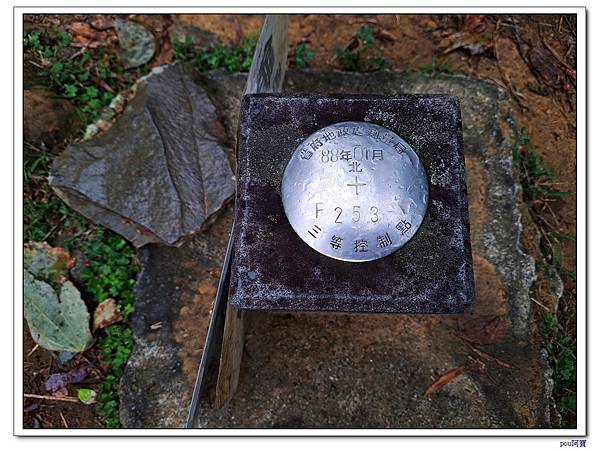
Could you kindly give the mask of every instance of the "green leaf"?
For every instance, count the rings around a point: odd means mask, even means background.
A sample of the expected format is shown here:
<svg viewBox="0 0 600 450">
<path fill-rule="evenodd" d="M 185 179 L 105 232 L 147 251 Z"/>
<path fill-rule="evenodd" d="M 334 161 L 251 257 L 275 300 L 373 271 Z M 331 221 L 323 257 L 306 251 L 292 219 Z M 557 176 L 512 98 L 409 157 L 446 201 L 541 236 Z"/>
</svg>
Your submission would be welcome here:
<svg viewBox="0 0 600 450">
<path fill-rule="evenodd" d="M 60 46 L 64 46 L 65 47 L 69 45 L 71 43 L 72 39 L 70 35 L 66 32 L 64 31 L 60 31 L 57 35 L 57 39 Z"/>
<path fill-rule="evenodd" d="M 295 50 L 295 62 L 296 66 L 301 67 L 305 67 L 310 59 L 314 58 L 315 54 L 314 50 L 308 48 L 305 43 L 300 43 Z"/>
<path fill-rule="evenodd" d="M 361 27 L 356 33 L 356 38 L 363 42 L 366 47 L 372 47 L 375 42 L 375 38 L 374 31 L 373 27 L 370 25 L 366 27 Z"/>
<path fill-rule="evenodd" d="M 61 62 L 56 62 L 51 66 L 50 70 L 50 74 L 52 78 L 56 80 L 60 79 L 60 76 L 63 70 L 64 66 Z"/>
<path fill-rule="evenodd" d="M 35 279 L 31 273 L 26 271 L 24 275 L 24 314 L 34 341 L 44 348 L 54 351 L 82 352 L 92 344 L 92 336 L 89 329 L 89 314 L 79 292 L 70 281 L 66 281 L 60 288 L 60 295 L 46 282 Z"/>
<path fill-rule="evenodd" d="M 89 100 L 89 105 L 91 109 L 95 110 L 100 109 L 102 105 L 100 100 L 96 98 Z"/>
<path fill-rule="evenodd" d="M 80 401 L 85 404 L 88 405 L 95 403 L 96 399 L 96 393 L 94 390 L 85 388 L 80 388 L 82 389 L 77 389 L 77 395 Z"/>
<path fill-rule="evenodd" d="M 561 409 L 565 409 L 571 411 L 576 411 L 577 409 L 577 399 L 576 395 L 567 395 L 560 400 L 559 406 Z"/>
<path fill-rule="evenodd" d="M 96 98 L 98 97 L 99 91 L 95 86 L 91 86 L 86 88 L 86 93 L 87 97 L 91 99 Z"/>
<path fill-rule="evenodd" d="M 102 102 L 108 106 L 115 96 L 112 93 L 108 92 L 103 92 L 102 95 Z"/>
<path fill-rule="evenodd" d="M 73 84 L 70 84 L 65 86 L 65 96 L 69 98 L 72 98 L 76 96 L 77 94 L 77 86 Z"/>
</svg>

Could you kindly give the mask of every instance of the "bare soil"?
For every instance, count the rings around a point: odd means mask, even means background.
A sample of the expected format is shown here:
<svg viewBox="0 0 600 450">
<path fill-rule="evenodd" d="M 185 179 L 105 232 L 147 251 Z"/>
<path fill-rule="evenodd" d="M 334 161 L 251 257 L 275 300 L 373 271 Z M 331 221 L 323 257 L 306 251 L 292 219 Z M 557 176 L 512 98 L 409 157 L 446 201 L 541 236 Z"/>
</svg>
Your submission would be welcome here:
<svg viewBox="0 0 600 450">
<path fill-rule="evenodd" d="M 52 374 L 66 371 L 84 364 L 91 364 L 95 366 L 91 375 L 84 382 L 68 386 L 68 398 L 77 398 L 77 388 L 89 388 L 99 392 L 99 386 L 104 374 L 98 361 L 100 355 L 93 348 L 64 364 L 60 364 L 54 354 L 36 345 L 31 336 L 26 322 L 24 320 L 24 359 L 23 363 L 24 375 L 24 395 L 36 395 L 52 397 L 45 389 L 44 382 Z M 60 398 L 50 399 L 45 399 L 26 397 L 24 401 L 24 414 L 23 421 L 24 428 L 103 428 L 102 423 L 94 416 L 94 405 L 86 405 L 80 402 L 69 402 Z"/>
<path fill-rule="evenodd" d="M 474 78 L 488 80 L 499 85 L 512 95 L 514 120 L 518 126 L 527 129 L 533 147 L 540 152 L 543 163 L 550 167 L 556 176 L 555 187 L 562 191 L 576 191 L 576 123 L 575 86 L 566 84 L 558 87 L 550 86 L 534 72 L 528 60 L 528 52 L 533 48 L 548 46 L 567 67 L 576 68 L 576 21 L 574 17 L 555 15 L 480 16 L 482 32 L 464 32 L 474 20 L 468 16 L 454 15 L 325 15 L 291 15 L 289 30 L 290 56 L 297 44 L 304 42 L 310 48 L 316 51 L 315 58 L 309 61 L 308 67 L 340 69 L 333 48 L 347 48 L 359 27 L 370 26 L 382 37 L 377 44 L 392 69 L 420 70 L 423 65 L 430 65 L 434 56 L 439 63 L 446 61 L 455 71 Z M 224 43 L 238 46 L 243 36 L 261 31 L 262 17 L 257 15 L 172 15 L 172 22 L 183 22 L 218 33 Z M 576 235 L 576 203 L 575 196 L 553 202 L 549 216 L 560 232 Z M 462 32 L 467 34 L 462 40 L 488 47 L 484 54 L 471 55 L 469 51 L 460 48 L 445 54 L 438 54 L 450 44 L 461 40 L 452 36 Z M 575 269 L 575 242 L 563 243 L 563 267 L 568 271 Z"/>
</svg>

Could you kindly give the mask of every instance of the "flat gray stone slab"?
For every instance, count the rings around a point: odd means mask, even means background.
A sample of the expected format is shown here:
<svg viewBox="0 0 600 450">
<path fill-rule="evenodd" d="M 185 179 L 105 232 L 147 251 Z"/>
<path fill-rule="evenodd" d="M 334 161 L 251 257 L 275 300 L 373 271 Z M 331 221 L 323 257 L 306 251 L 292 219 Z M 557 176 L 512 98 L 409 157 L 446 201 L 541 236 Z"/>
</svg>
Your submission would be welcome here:
<svg viewBox="0 0 600 450">
<path fill-rule="evenodd" d="M 195 425 L 203 428 L 226 427 L 480 427 L 529 428 L 548 427 L 550 386 L 540 338 L 532 326 L 528 291 L 534 280 L 534 261 L 520 251 L 521 220 L 512 170 L 511 146 L 514 139 L 507 96 L 493 84 L 463 77 L 428 77 L 415 73 L 388 71 L 367 74 L 293 70 L 288 73 L 285 92 L 360 93 L 440 93 L 458 96 L 462 110 L 476 295 L 476 305 L 473 315 L 411 315 L 249 312 L 245 348 L 238 391 L 231 402 L 219 412 L 203 402 Z M 122 381 L 121 412 L 125 427 L 171 427 L 184 425 L 233 212 L 228 208 L 207 232 L 199 233 L 179 249 L 151 244 L 140 251 L 142 268 L 136 287 L 137 304 L 134 316 L 135 350 Z M 245 81 L 242 75 L 216 71 L 201 78 L 224 123 L 229 143 L 234 141 L 241 96 Z M 443 374 L 462 367 L 465 372 L 429 396 L 424 393 Z M 163 328 L 150 327 L 160 321 Z"/>
<path fill-rule="evenodd" d="M 116 124 L 105 133 L 86 141 L 70 145 L 54 162 L 49 180 L 56 193 L 69 205 L 87 217 L 121 234 L 138 247 L 151 242 L 179 245 L 181 239 L 201 229 L 204 224 L 234 193 L 234 177 L 227 158 L 228 151 L 220 140 L 222 129 L 217 119 L 216 110 L 202 86 L 194 80 L 199 76 L 188 64 L 176 64 L 152 74 L 138 84 L 136 94 Z"/>
</svg>

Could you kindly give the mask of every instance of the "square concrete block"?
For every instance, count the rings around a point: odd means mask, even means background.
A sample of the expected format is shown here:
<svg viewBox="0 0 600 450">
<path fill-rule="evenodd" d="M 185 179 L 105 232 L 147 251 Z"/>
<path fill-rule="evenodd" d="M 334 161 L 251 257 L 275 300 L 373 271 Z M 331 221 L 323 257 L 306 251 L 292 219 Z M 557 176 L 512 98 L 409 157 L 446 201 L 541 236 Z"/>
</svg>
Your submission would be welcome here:
<svg viewBox="0 0 600 450">
<path fill-rule="evenodd" d="M 441 95 L 408 95 L 386 96 L 352 95 L 312 95 L 300 96 L 259 94 L 245 96 L 242 103 L 237 168 L 237 187 L 230 292 L 230 304 L 242 309 L 402 313 L 470 313 L 474 306 L 474 287 L 460 109 L 456 97 Z M 355 263 L 333 259 L 314 250 L 297 235 L 286 217 L 281 196 L 281 184 L 284 171 L 295 150 L 310 134 L 327 126 L 344 121 L 365 122 L 382 126 L 395 133 L 413 148 L 425 169 L 429 183 L 429 199 L 424 220 L 413 238 L 396 252 L 375 261 Z"/>
</svg>

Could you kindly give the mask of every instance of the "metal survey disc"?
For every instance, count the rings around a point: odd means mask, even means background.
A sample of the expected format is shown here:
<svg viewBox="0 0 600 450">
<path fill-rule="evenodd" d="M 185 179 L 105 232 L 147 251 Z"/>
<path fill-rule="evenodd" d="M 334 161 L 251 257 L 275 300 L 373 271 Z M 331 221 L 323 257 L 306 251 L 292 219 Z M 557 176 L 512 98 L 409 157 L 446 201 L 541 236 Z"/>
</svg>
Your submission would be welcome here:
<svg viewBox="0 0 600 450">
<path fill-rule="evenodd" d="M 328 257 L 351 262 L 363 262 L 378 259 L 393 253 L 407 243 L 415 234 L 424 219 L 428 203 L 428 184 L 425 170 L 413 149 L 395 133 L 381 126 L 364 122 L 341 122 L 326 127 L 312 134 L 296 148 L 284 172 L 281 189 L 284 209 L 288 220 L 299 237 L 312 248 Z"/>
</svg>

